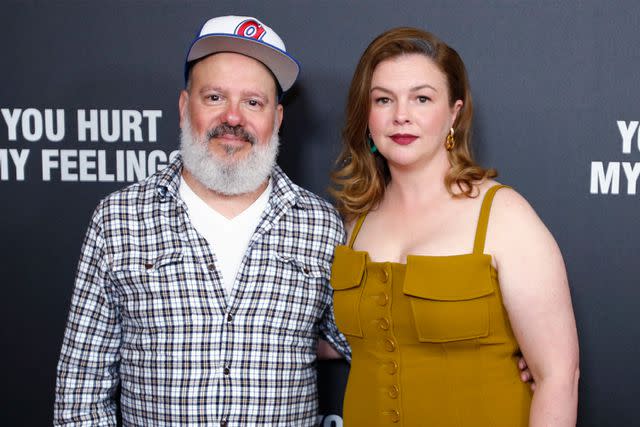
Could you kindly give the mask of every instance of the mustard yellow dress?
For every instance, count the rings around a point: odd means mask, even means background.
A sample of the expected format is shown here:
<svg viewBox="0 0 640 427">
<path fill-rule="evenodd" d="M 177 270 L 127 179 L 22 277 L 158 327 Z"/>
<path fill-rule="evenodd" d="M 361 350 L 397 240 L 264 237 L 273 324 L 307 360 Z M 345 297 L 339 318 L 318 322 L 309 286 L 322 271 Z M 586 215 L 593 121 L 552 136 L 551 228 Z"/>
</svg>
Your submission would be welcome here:
<svg viewBox="0 0 640 427">
<path fill-rule="evenodd" d="M 367 252 L 352 250 L 353 245 L 364 219 L 364 214 L 356 223 L 348 246 L 339 246 L 336 250 L 331 281 L 334 292 L 334 306 L 337 325 L 346 336 L 352 348 L 352 363 L 345 396 L 343 416 L 345 427 L 365 427 L 386 426 L 479 427 L 483 426 L 510 427 L 527 426 L 531 395 L 528 385 L 520 381 L 517 365 L 519 349 L 502 302 L 497 273 L 491 264 L 491 256 L 483 253 L 490 208 L 495 192 L 503 186 L 496 185 L 488 190 L 483 201 L 476 232 L 473 253 L 453 256 L 408 256 L 406 264 L 371 261 Z"/>
</svg>

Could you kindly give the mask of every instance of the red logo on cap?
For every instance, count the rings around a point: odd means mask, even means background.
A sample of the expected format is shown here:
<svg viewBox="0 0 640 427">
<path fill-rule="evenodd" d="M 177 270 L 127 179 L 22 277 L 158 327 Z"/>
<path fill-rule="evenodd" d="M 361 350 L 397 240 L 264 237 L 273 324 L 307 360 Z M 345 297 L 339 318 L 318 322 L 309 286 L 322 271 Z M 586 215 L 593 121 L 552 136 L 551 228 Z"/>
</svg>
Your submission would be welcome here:
<svg viewBox="0 0 640 427">
<path fill-rule="evenodd" d="M 253 38 L 259 40 L 263 37 L 266 31 L 261 24 L 254 20 L 247 20 L 239 24 L 234 33 L 242 37 Z"/>
</svg>

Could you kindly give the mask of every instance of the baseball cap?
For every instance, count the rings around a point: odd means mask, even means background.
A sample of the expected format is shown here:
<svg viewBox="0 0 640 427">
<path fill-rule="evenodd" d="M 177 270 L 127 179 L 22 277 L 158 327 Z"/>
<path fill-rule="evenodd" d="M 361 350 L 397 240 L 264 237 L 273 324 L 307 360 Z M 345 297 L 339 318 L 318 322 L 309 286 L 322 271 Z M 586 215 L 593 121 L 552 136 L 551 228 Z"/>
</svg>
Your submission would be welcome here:
<svg viewBox="0 0 640 427">
<path fill-rule="evenodd" d="M 185 63 L 185 82 L 186 82 L 191 62 L 217 52 L 235 52 L 251 57 L 263 63 L 275 76 L 281 89 L 286 92 L 294 84 L 300 69 L 298 61 L 287 53 L 284 43 L 277 33 L 256 18 L 244 16 L 223 16 L 210 19 L 204 23 L 198 35 L 193 41 L 188 51 Z"/>
</svg>

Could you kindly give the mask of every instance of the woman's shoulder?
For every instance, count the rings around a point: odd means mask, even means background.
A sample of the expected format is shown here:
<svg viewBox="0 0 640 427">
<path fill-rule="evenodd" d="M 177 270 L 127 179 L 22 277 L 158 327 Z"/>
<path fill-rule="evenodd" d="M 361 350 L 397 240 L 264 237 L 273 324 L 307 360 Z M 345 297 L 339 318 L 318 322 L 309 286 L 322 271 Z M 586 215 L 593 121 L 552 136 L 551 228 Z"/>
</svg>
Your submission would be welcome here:
<svg viewBox="0 0 640 427">
<path fill-rule="evenodd" d="M 355 219 L 350 219 L 346 221 L 345 220 L 344 226 L 347 236 L 350 237 L 354 228 L 358 218 L 353 218 Z"/>
<path fill-rule="evenodd" d="M 503 184 L 495 180 L 491 179 L 484 182 L 478 187 L 480 192 L 479 199 L 484 200 L 489 191 L 495 187 L 502 186 L 495 191 L 491 207 L 491 215 L 495 217 L 500 217 L 504 220 L 515 220 L 537 219 L 537 215 L 532 207 L 525 197 L 512 187 L 507 184 Z"/>
<path fill-rule="evenodd" d="M 354 217 L 345 219 L 344 223 L 344 227 L 346 234 L 346 240 L 345 244 L 349 244 L 347 243 L 351 241 L 355 228 L 356 230 L 357 223 L 361 221 L 363 215 L 359 215 Z"/>
<path fill-rule="evenodd" d="M 545 245 L 555 244 L 551 234 L 534 209 L 524 196 L 511 187 L 501 188 L 496 192 L 490 209 L 487 241 L 488 245 L 497 244 L 497 246 L 514 248 L 510 246 L 533 245 L 541 244 Z M 484 190 L 484 195 L 492 187 L 500 183 L 493 181 L 493 186 L 489 182 Z M 515 234 L 518 238 L 514 239 Z"/>
<path fill-rule="evenodd" d="M 453 200 L 473 200 L 479 203 L 482 203 L 490 189 L 494 187 L 500 186 L 498 193 L 507 194 L 507 197 L 516 197 L 519 195 L 516 190 L 509 186 L 509 184 L 504 184 L 494 179 L 484 179 L 481 181 L 476 181 L 471 184 L 471 188 L 465 187 L 460 188 L 455 185 L 452 187 L 450 192 L 453 196 Z"/>
</svg>

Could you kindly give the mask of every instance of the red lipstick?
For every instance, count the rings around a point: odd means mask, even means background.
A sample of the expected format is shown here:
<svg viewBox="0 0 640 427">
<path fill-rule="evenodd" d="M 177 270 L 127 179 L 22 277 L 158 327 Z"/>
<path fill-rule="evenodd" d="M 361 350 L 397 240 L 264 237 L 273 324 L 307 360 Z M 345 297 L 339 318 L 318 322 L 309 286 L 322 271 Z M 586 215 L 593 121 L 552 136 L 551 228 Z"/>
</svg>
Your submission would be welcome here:
<svg viewBox="0 0 640 427">
<path fill-rule="evenodd" d="M 396 143 L 400 145 L 406 145 L 410 144 L 415 140 L 417 139 L 417 136 L 409 134 L 395 134 L 390 137 L 395 143 Z"/>
</svg>

